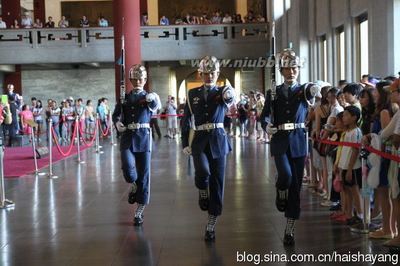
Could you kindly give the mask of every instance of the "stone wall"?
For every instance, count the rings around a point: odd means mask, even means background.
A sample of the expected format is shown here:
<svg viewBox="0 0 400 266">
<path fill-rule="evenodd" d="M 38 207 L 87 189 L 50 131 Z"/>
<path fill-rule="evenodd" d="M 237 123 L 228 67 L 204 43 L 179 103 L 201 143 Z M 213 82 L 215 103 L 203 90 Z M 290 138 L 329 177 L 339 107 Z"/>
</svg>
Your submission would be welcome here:
<svg viewBox="0 0 400 266">
<path fill-rule="evenodd" d="M 93 100 L 93 103 L 97 103 L 98 98 L 107 97 L 109 100 L 110 104 L 115 105 L 115 85 L 114 77 L 115 73 L 113 68 L 108 68 L 104 69 L 79 69 L 57 70 L 22 70 L 22 94 L 26 102 L 30 102 L 30 98 L 34 96 L 43 102 L 50 98 L 60 102 L 61 100 L 71 96 L 75 99 L 82 98 L 85 102 L 89 99 Z"/>
<path fill-rule="evenodd" d="M 114 80 L 115 73 L 113 68 L 104 68 L 100 69 L 79 69 L 57 70 L 22 70 L 22 93 L 26 102 L 29 102 L 31 97 L 35 97 L 44 101 L 51 97 L 59 102 L 71 95 L 74 99 L 81 98 L 86 102 L 87 98 L 95 102 L 102 97 L 107 97 L 112 105 L 116 103 L 115 96 Z M 150 67 L 149 76 L 151 90 L 159 94 L 163 106 L 166 101 L 169 94 L 172 93 L 170 87 L 170 67 Z"/>
</svg>

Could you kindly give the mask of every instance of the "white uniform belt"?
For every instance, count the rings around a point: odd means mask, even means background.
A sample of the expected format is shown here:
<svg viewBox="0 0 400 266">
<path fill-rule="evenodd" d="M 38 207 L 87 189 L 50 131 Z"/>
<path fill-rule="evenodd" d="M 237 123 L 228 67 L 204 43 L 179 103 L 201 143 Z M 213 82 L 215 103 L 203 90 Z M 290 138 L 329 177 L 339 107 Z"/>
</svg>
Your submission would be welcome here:
<svg viewBox="0 0 400 266">
<path fill-rule="evenodd" d="M 307 128 L 305 127 L 305 123 L 284 123 L 286 124 L 282 124 L 277 127 L 278 130 L 291 130 L 303 128 Z"/>
<path fill-rule="evenodd" d="M 199 126 L 196 126 L 195 131 L 210 130 L 218 128 L 224 128 L 224 124 L 222 123 L 206 123 L 208 124 L 203 124 Z"/>
<path fill-rule="evenodd" d="M 150 124 L 148 123 L 130 123 L 132 124 L 128 124 L 127 127 L 128 129 L 133 130 L 134 130 L 142 128 L 150 128 Z"/>
</svg>

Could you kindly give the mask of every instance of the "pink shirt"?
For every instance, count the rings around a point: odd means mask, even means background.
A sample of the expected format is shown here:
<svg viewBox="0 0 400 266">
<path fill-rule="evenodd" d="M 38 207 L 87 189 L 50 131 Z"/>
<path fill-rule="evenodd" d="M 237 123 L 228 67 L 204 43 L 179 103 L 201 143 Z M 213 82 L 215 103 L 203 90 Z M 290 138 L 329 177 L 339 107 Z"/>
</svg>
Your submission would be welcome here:
<svg viewBox="0 0 400 266">
<path fill-rule="evenodd" d="M 22 111 L 21 110 L 20 115 L 24 120 L 24 121 L 29 120 L 33 120 L 33 113 L 29 110 L 24 110 L 26 111 Z"/>
<path fill-rule="evenodd" d="M 31 129 L 26 122 L 28 120 L 33 120 L 33 114 L 30 110 L 20 111 L 20 115 L 23 120 L 23 133 L 25 134 L 29 134 L 31 133 Z"/>
</svg>

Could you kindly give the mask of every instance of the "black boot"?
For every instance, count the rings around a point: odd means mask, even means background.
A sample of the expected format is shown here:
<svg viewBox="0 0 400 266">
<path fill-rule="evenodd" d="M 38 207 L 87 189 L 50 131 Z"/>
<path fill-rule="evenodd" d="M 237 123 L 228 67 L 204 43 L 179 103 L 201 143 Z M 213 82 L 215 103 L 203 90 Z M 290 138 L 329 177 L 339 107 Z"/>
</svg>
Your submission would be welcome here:
<svg viewBox="0 0 400 266">
<path fill-rule="evenodd" d="M 217 220 L 217 216 L 209 214 L 208 221 L 206 228 L 205 235 L 205 241 L 207 242 L 211 242 L 215 241 L 215 228 Z"/>
<path fill-rule="evenodd" d="M 205 238 L 204 238 L 206 242 L 214 242 L 215 240 L 215 231 L 210 231 L 206 230 L 205 233 Z"/>
<path fill-rule="evenodd" d="M 134 226 L 141 226 L 143 223 L 144 219 L 144 215 L 140 215 L 142 216 L 136 217 L 134 219 Z"/>
<path fill-rule="evenodd" d="M 283 212 L 286 210 L 288 199 L 288 190 L 281 190 L 277 189 L 276 194 L 276 206 L 278 210 L 278 211 Z"/>
<path fill-rule="evenodd" d="M 293 246 L 295 245 L 294 234 L 285 234 L 284 237 L 283 242 L 284 246 Z"/>
<path fill-rule="evenodd" d="M 145 208 L 145 205 L 143 204 L 138 204 L 138 206 L 135 213 L 134 224 L 136 226 L 141 226 L 143 223 L 144 217 L 143 213 Z"/>
<path fill-rule="evenodd" d="M 128 195 L 128 203 L 130 204 L 134 204 L 136 201 L 136 197 L 137 187 L 135 183 L 132 183 L 132 186 L 130 191 Z"/>
<path fill-rule="evenodd" d="M 204 192 L 199 192 L 199 199 L 198 203 L 201 210 L 203 211 L 207 211 L 209 207 L 209 199 L 207 195 L 207 197 L 203 197 L 205 196 L 201 194 Z"/>
<path fill-rule="evenodd" d="M 291 218 L 289 218 L 288 217 L 286 226 L 285 231 L 285 233 L 283 241 L 284 246 L 293 246 L 295 243 L 294 237 L 295 219 Z"/>
</svg>

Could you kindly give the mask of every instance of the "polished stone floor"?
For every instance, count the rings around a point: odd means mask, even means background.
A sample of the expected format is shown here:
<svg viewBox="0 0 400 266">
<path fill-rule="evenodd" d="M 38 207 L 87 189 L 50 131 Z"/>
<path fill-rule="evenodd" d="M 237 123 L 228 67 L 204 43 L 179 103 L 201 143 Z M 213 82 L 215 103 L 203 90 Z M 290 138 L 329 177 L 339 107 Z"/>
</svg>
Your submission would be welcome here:
<svg viewBox="0 0 400 266">
<path fill-rule="evenodd" d="M 228 157 L 225 192 L 225 209 L 217 225 L 217 239 L 215 244 L 205 244 L 203 236 L 207 215 L 199 210 L 197 204 L 198 193 L 195 188 L 193 178 L 188 170 L 188 158 L 180 152 L 180 141 L 165 139 L 155 141 L 152 163 L 151 203 L 145 211 L 145 224 L 139 229 L 132 226 L 134 206 L 127 204 L 128 186 L 124 183 L 120 169 L 118 147 L 103 142 L 103 154 L 96 154 L 93 149 L 86 150 L 82 156 L 86 163 L 78 164 L 75 157 L 64 160 L 55 165 L 54 172 L 59 175 L 58 179 L 30 176 L 5 181 L 7 197 L 17 203 L 13 210 L 0 210 L 0 265 L 141 265 L 254 265 L 257 261 L 242 263 L 237 262 L 238 254 L 296 254 L 345 253 L 384 254 L 388 251 L 382 247 L 382 241 L 371 241 L 364 235 L 353 234 L 344 226 L 330 223 L 327 210 L 319 206 L 319 198 L 303 189 L 302 218 L 296 227 L 296 247 L 285 249 L 282 244 L 282 235 L 285 223 L 283 215 L 274 208 L 274 169 L 269 157 L 268 146 L 239 138 L 233 141 L 234 152 Z M 290 265 L 323 265 L 304 262 Z M 275 262 L 263 265 L 287 265 Z M 354 263 L 350 265 L 370 265 L 367 263 Z"/>
</svg>

